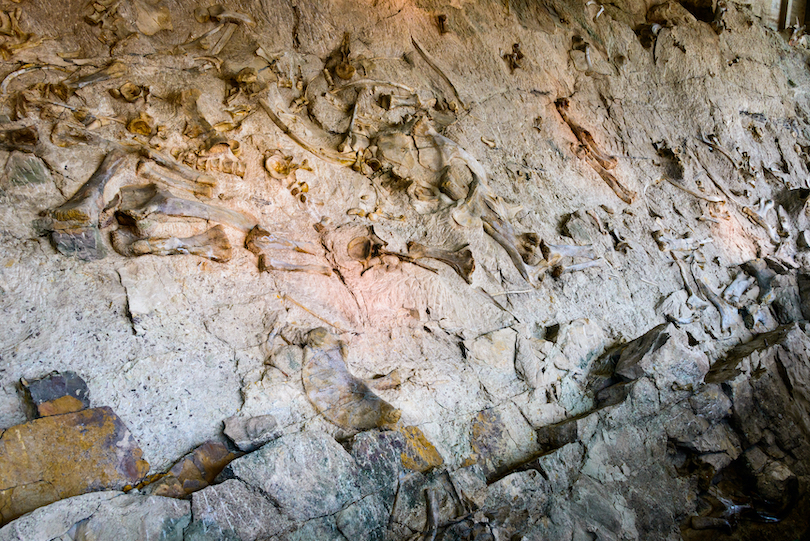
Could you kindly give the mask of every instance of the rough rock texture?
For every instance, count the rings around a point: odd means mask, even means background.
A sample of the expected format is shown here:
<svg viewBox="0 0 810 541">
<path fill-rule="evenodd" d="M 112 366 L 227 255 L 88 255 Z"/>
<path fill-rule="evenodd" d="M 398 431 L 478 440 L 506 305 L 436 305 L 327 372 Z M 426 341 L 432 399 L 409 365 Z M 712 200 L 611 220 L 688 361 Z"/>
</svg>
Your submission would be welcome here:
<svg viewBox="0 0 810 541">
<path fill-rule="evenodd" d="M 107 405 L 122 418 L 157 475 L 212 438 L 226 444 L 221 422 L 234 417 L 275 419 L 271 435 L 227 434 L 251 453 L 236 460 L 209 486 L 195 478 L 190 517 L 173 523 L 188 539 L 405 539 L 425 533 L 438 539 L 678 539 L 796 539 L 806 535 L 807 497 L 807 320 L 810 313 L 810 92 L 806 39 L 770 31 L 744 6 L 726 2 L 620 1 L 602 5 L 576 0 L 312 2 L 238 0 L 218 8 L 190 1 L 63 2 L 56 16 L 51 1 L 6 3 L 0 38 L 0 271 L 0 428 L 27 421 L 17 384 L 69 369 L 86 381 L 92 406 Z M 308 378 L 307 335 L 318 327 L 334 335 L 345 388 L 310 389 L 307 384 L 330 385 L 334 378 Z M 348 395 L 397 413 L 353 424 L 328 404 Z M 182 244 L 217 225 L 228 239 L 230 261 Z M 81 188 L 110 154 L 119 165 L 111 177 Z M 81 517 L 42 538 L 77 538 Z M 118 520 L 102 508 L 90 521 Z"/>
</svg>

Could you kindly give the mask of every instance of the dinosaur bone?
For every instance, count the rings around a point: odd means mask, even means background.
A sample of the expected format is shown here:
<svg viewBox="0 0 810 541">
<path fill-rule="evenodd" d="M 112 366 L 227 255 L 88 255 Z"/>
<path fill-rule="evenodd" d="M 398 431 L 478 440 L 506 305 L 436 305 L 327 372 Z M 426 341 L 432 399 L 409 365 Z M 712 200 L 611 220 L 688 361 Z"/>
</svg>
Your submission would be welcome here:
<svg viewBox="0 0 810 541">
<path fill-rule="evenodd" d="M 742 267 L 746 272 L 755 278 L 759 288 L 759 292 L 757 302 L 762 305 L 770 304 L 775 299 L 776 293 L 773 287 L 772 282 L 776 275 L 774 271 L 770 269 L 764 260 L 758 258 L 745 263 Z"/>
<path fill-rule="evenodd" d="M 326 265 L 308 264 L 300 264 L 287 262 L 274 258 L 268 250 L 280 249 L 315 255 L 321 252 L 316 246 L 310 243 L 294 241 L 278 235 L 271 233 L 257 225 L 250 230 L 245 239 L 245 247 L 250 251 L 258 256 L 258 267 L 261 272 L 277 271 L 304 272 L 331 276 L 333 270 Z"/>
<path fill-rule="evenodd" d="M 187 254 L 200 256 L 219 262 L 228 262 L 232 256 L 232 248 L 222 226 L 217 225 L 200 234 L 184 238 L 173 237 L 165 238 L 151 238 L 139 239 L 121 229 L 112 232 L 111 237 L 113 246 L 117 252 L 124 256 L 131 257 L 146 255 L 170 255 Z"/>
<path fill-rule="evenodd" d="M 395 257 L 402 261 L 410 263 L 430 271 L 436 273 L 436 269 L 423 264 L 417 261 L 417 257 L 390 251 L 383 249 L 387 246 L 387 242 L 377 236 L 372 226 L 368 226 L 366 235 L 356 237 L 350 240 L 347 245 L 347 252 L 350 258 L 363 264 L 363 269 L 361 274 L 365 273 L 372 265 L 372 261 L 387 255 Z"/>
<path fill-rule="evenodd" d="M 721 333 L 729 330 L 737 324 L 739 319 L 739 315 L 738 311 L 725 302 L 723 299 L 713 292 L 706 277 L 704 276 L 696 277 L 693 264 L 692 274 L 699 288 L 706 298 L 718 311 L 721 317 Z"/>
<path fill-rule="evenodd" d="M 195 183 L 208 185 L 215 189 L 218 181 L 213 177 L 209 175 L 191 168 L 153 149 L 146 147 L 142 147 L 141 153 L 161 166 L 169 170 L 187 180 Z"/>
<path fill-rule="evenodd" d="M 323 327 L 308 332 L 301 375 L 307 398 L 327 420 L 342 428 L 352 430 L 366 430 L 394 425 L 400 418 L 402 412 L 377 396 L 364 382 L 349 372 L 344 359 L 345 344 L 334 337 Z"/>
<path fill-rule="evenodd" d="M 744 272 L 740 272 L 730 284 L 725 289 L 722 293 L 722 298 L 730 302 L 735 304 L 739 302 L 740 298 L 750 287 L 754 283 L 755 278 L 748 276 Z"/>
<path fill-rule="evenodd" d="M 540 248 L 548 265 L 554 266 L 562 257 L 583 258 L 592 260 L 596 260 L 597 258 L 592 245 L 579 246 L 575 245 L 560 245 L 548 244 L 541 240 L 540 243 Z"/>
<path fill-rule="evenodd" d="M 49 215 L 55 220 L 68 222 L 79 222 L 86 225 L 96 225 L 103 206 L 103 195 L 105 186 L 124 162 L 125 156 L 121 151 L 113 151 L 107 154 L 97 169 L 90 178 L 70 199 L 60 206 L 50 211 Z"/>
<path fill-rule="evenodd" d="M 551 273 L 554 278 L 557 278 L 563 274 L 584 270 L 589 268 L 602 267 L 607 262 L 602 258 L 567 266 L 556 265 L 552 268 Z"/>
<path fill-rule="evenodd" d="M 212 186 L 187 180 L 173 174 L 168 170 L 151 161 L 141 161 L 137 167 L 137 173 L 144 178 L 153 182 L 160 182 L 168 186 L 185 190 L 197 195 L 210 198 L 213 194 Z"/>
<path fill-rule="evenodd" d="M 63 82 L 68 88 L 79 89 L 91 84 L 104 81 L 110 79 L 124 76 L 127 72 L 127 66 L 122 62 L 115 60 L 105 67 L 93 73 L 77 78 L 70 77 Z"/>
<path fill-rule="evenodd" d="M 753 221 L 765 229 L 768 233 L 770 240 L 775 244 L 779 244 L 781 240 L 775 227 L 767 223 L 766 218 L 768 213 L 774 206 L 773 200 L 761 199 L 759 203 L 755 209 L 746 206 L 742 208 L 742 212 L 748 216 Z"/>
<path fill-rule="evenodd" d="M 616 157 L 604 152 L 599 148 L 590 132 L 580 126 L 569 117 L 568 112 L 570 105 L 570 101 L 566 98 L 561 98 L 555 102 L 555 104 L 559 113 L 562 118 L 569 126 L 576 137 L 585 148 L 587 153 L 605 169 L 610 170 L 615 168 L 618 162 Z"/>
<path fill-rule="evenodd" d="M 700 239 L 688 237 L 678 239 L 668 235 L 662 230 L 656 230 L 652 234 L 661 251 L 692 251 L 714 241 L 710 238 Z"/>
<path fill-rule="evenodd" d="M 178 197 L 154 184 L 143 186 L 126 186 L 121 189 L 121 204 L 118 214 L 137 222 L 144 220 L 154 215 L 163 215 L 179 217 L 190 217 L 222 223 L 247 232 L 256 225 L 256 220 L 251 216 L 232 210 Z"/>
<path fill-rule="evenodd" d="M 472 275 L 475 269 L 475 264 L 471 250 L 465 245 L 457 250 L 447 250 L 428 246 L 412 241 L 407 245 L 409 255 L 415 259 L 422 258 L 431 258 L 442 262 L 448 265 L 470 285 L 472 282 Z"/>
</svg>

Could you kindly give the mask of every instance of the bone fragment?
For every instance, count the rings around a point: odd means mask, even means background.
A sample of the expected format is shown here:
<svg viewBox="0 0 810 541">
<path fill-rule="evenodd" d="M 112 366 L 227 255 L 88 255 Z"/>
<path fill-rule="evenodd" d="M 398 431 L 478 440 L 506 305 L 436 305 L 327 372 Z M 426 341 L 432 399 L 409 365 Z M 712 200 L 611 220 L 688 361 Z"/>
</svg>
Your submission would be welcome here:
<svg viewBox="0 0 810 541">
<path fill-rule="evenodd" d="M 774 201 L 772 200 L 761 199 L 756 208 L 756 209 L 746 206 L 742 208 L 742 212 L 746 214 L 751 220 L 765 229 L 768 233 L 770 240 L 775 244 L 779 244 L 781 239 L 775 227 L 771 225 L 767 222 L 767 214 L 774 206 Z"/>
<path fill-rule="evenodd" d="M 675 261 L 678 267 L 684 284 L 684 288 L 688 296 L 686 302 L 687 306 L 691 309 L 697 311 L 703 311 L 708 307 L 708 303 L 704 300 L 695 294 L 694 290 L 691 288 L 690 283 L 687 277 L 687 270 L 684 262 L 675 256 Z"/>
<path fill-rule="evenodd" d="M 681 238 L 675 238 L 666 234 L 663 230 L 657 230 L 652 233 L 655 240 L 658 245 L 660 250 L 665 251 L 693 251 L 705 245 L 713 242 L 712 238 L 700 239 L 691 237 Z"/>
<path fill-rule="evenodd" d="M 420 107 L 421 103 L 417 95 L 413 94 L 406 96 L 401 96 L 394 94 L 385 94 L 380 97 L 380 104 L 382 108 L 389 110 L 401 107 Z"/>
<path fill-rule="evenodd" d="M 622 185 L 614 175 L 605 169 L 588 154 L 586 152 L 586 158 L 591 166 L 608 185 L 620 199 L 629 205 L 633 203 L 637 194 Z"/>
<path fill-rule="evenodd" d="M 312 255 L 322 255 L 322 250 L 312 243 L 307 242 L 295 241 L 274 233 L 269 232 L 257 225 L 248 234 L 245 241 L 246 248 L 252 252 L 257 253 L 270 249 L 280 249 L 291 250 Z"/>
<path fill-rule="evenodd" d="M 260 97 L 259 104 L 277 127 L 286 135 L 305 150 L 327 161 L 341 165 L 346 165 L 350 166 L 357 162 L 356 157 L 349 157 L 322 149 L 317 149 L 312 145 L 293 133 L 287 125 L 275 114 L 267 101 Z"/>
<path fill-rule="evenodd" d="M 769 268 L 765 260 L 757 258 L 742 265 L 743 270 L 755 278 L 759 289 L 758 299 L 757 302 L 762 305 L 768 305 L 775 299 L 776 293 L 773 287 L 772 282 L 776 275 L 774 271 Z"/>
<path fill-rule="evenodd" d="M 570 101 L 566 98 L 561 98 L 555 102 L 555 104 L 559 113 L 562 118 L 569 126 L 576 137 L 586 149 L 588 154 L 601 165 L 604 169 L 609 170 L 615 168 L 618 162 L 616 157 L 602 151 L 596 144 L 590 132 L 580 126 L 569 117 L 568 112 L 570 105 Z"/>
<path fill-rule="evenodd" d="M 460 96 L 455 86 L 447 76 L 425 52 L 416 40 L 412 36 L 412 42 L 416 50 L 426 63 L 439 74 L 439 75 L 451 88 L 459 104 L 463 109 L 467 108 Z"/>
<path fill-rule="evenodd" d="M 215 188 L 217 184 L 217 180 L 212 176 L 191 168 L 163 154 L 156 150 L 146 147 L 142 147 L 141 153 L 161 166 L 172 171 L 174 173 L 185 179 L 195 183 L 205 184 Z"/>
<path fill-rule="evenodd" d="M 214 46 L 210 49 L 210 54 L 215 56 L 219 54 L 224 48 L 228 43 L 233 35 L 238 26 L 238 24 L 232 22 L 228 22 L 224 24 L 222 33 L 219 39 Z"/>
<path fill-rule="evenodd" d="M 119 214 L 138 222 L 156 215 L 162 215 L 180 217 L 189 217 L 222 223 L 247 232 L 256 225 L 256 219 L 240 212 L 195 201 L 178 197 L 154 184 L 143 186 L 126 186 L 121 189 L 122 200 Z"/>
<path fill-rule="evenodd" d="M 34 127 L 28 126 L 24 127 L 17 127 L 5 129 L 0 129 L 0 147 L 4 150 L 18 150 L 24 152 L 33 153 L 39 141 L 38 133 Z"/>
<path fill-rule="evenodd" d="M 806 250 L 810 249 L 810 230 L 804 230 L 799 233 L 797 240 L 797 244 L 800 249 Z"/>
<path fill-rule="evenodd" d="M 603 267 L 606 262 L 602 257 L 591 261 L 565 266 L 558 265 L 553 267 L 551 272 L 552 276 L 556 278 L 564 274 L 584 270 L 590 268 Z"/>
<path fill-rule="evenodd" d="M 350 430 L 367 430 L 379 427 L 392 427 L 399 419 L 402 412 L 380 398 L 362 381 L 349 373 L 344 360 L 345 345 L 330 334 L 326 329 L 321 327 L 313 330 L 307 336 L 307 344 L 305 348 L 305 359 L 302 371 L 302 382 L 308 398 L 319 412 L 329 421 L 342 428 Z"/>
<path fill-rule="evenodd" d="M 80 89 L 91 84 L 104 81 L 109 79 L 121 77 L 127 74 L 127 66 L 122 62 L 115 60 L 105 67 L 91 74 L 77 78 L 70 77 L 63 82 L 69 88 L 76 89 Z"/>
<path fill-rule="evenodd" d="M 722 293 L 722 298 L 734 304 L 738 303 L 741 297 L 750 287 L 755 282 L 755 278 L 746 275 L 746 273 L 740 272 L 730 284 L 725 289 Z"/>
<path fill-rule="evenodd" d="M 705 276 L 695 277 L 695 280 L 702 292 L 710 303 L 717 309 L 721 317 L 721 332 L 729 330 L 737 324 L 739 319 L 739 312 L 726 303 L 723 299 L 713 292 Z"/>
<path fill-rule="evenodd" d="M 286 262 L 272 258 L 262 253 L 259 257 L 259 262 L 258 267 L 261 272 L 277 271 L 296 272 L 304 272 L 312 274 L 319 274 L 327 276 L 332 276 L 332 269 L 325 265 L 309 264 L 298 264 Z"/>
<path fill-rule="evenodd" d="M 792 229 L 791 222 L 789 215 L 785 208 L 781 204 L 777 208 L 777 215 L 778 219 L 779 227 L 778 233 L 780 237 L 786 238 L 790 237 Z"/>
<path fill-rule="evenodd" d="M 184 238 L 173 237 L 161 238 L 132 239 L 121 229 L 114 231 L 111 235 L 113 246 L 120 254 L 129 257 L 148 255 L 171 255 L 186 254 L 195 255 L 223 263 L 229 261 L 232 256 L 232 249 L 224 229 L 221 225 L 217 225 L 200 234 Z"/>
<path fill-rule="evenodd" d="M 213 6 L 208 10 L 211 18 L 216 21 L 227 23 L 238 23 L 250 26 L 255 26 L 256 24 L 251 16 L 232 10 L 225 9 L 220 6 Z"/>
<path fill-rule="evenodd" d="M 696 191 L 690 189 L 678 182 L 670 178 L 666 178 L 667 182 L 685 192 L 695 197 L 709 202 L 718 203 L 725 202 L 725 199 L 719 196 L 711 195 L 706 195 Z"/>
<path fill-rule="evenodd" d="M 484 231 L 504 248 L 518 271 L 525 280 L 529 281 L 529 275 L 527 267 L 522 257 L 518 248 L 519 244 L 513 228 L 513 226 L 493 213 L 482 218 Z"/>
<path fill-rule="evenodd" d="M 144 178 L 153 182 L 159 182 L 171 187 L 182 189 L 197 195 L 210 198 L 214 194 L 211 185 L 195 183 L 182 178 L 173 174 L 168 170 L 150 161 L 142 161 L 138 164 L 137 173 Z"/>
<path fill-rule="evenodd" d="M 454 251 L 428 246 L 412 241 L 407 244 L 409 255 L 414 258 L 429 258 L 438 260 L 448 265 L 470 285 L 472 282 L 472 275 L 475 269 L 475 264 L 471 250 L 466 245 L 459 249 Z"/>
<path fill-rule="evenodd" d="M 704 135 L 702 130 L 699 135 L 699 139 L 705 144 L 714 150 L 719 152 L 725 156 L 732 164 L 736 168 L 734 169 L 739 169 L 740 167 L 736 160 L 731 156 L 730 152 L 720 145 L 716 138 L 715 134 Z"/>
<path fill-rule="evenodd" d="M 97 225 L 99 215 L 103 207 L 103 192 L 107 183 L 123 164 L 125 157 L 124 153 L 119 151 L 113 151 L 107 154 L 97 169 L 86 183 L 65 203 L 49 212 L 50 216 L 55 220 L 77 222 L 87 225 Z"/>
<path fill-rule="evenodd" d="M 597 258 L 592 245 L 581 246 L 573 245 L 560 245 L 548 244 L 541 240 L 540 243 L 540 249 L 547 264 L 553 266 L 557 264 L 562 257 L 583 258 L 594 260 Z"/>
</svg>

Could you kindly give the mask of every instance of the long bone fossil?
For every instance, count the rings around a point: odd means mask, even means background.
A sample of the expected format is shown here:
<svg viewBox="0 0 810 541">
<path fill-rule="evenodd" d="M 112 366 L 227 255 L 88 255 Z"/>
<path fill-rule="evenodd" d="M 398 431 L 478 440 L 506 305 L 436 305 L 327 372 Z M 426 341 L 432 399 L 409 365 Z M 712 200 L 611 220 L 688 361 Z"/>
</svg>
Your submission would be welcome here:
<svg viewBox="0 0 810 541">
<path fill-rule="evenodd" d="M 256 225 L 256 219 L 240 212 L 195 201 L 178 197 L 154 184 L 143 186 L 126 186 L 121 189 L 121 203 L 117 214 L 126 222 L 127 218 L 136 223 L 156 215 L 162 215 L 180 217 L 189 217 L 222 223 L 243 231 L 247 232 Z"/>
<path fill-rule="evenodd" d="M 170 255 L 187 254 L 199 256 L 219 262 L 228 262 L 232 256 L 232 249 L 223 227 L 221 225 L 217 225 L 200 234 L 184 238 L 173 237 L 163 238 L 153 237 L 142 239 L 122 229 L 111 232 L 111 239 L 114 249 L 123 256 L 132 257 L 146 255 Z"/>
<path fill-rule="evenodd" d="M 213 188 L 211 185 L 190 181 L 172 173 L 171 171 L 149 160 L 144 160 L 139 163 L 137 167 L 137 173 L 149 181 L 162 183 L 170 187 L 181 189 L 197 195 L 210 198 L 213 194 Z"/>
<path fill-rule="evenodd" d="M 475 262 L 471 251 L 467 244 L 456 250 L 447 250 L 440 248 L 428 246 L 412 241 L 407 244 L 408 251 L 408 255 L 416 259 L 421 258 L 430 258 L 444 263 L 451 267 L 457 274 L 465 280 L 468 284 L 472 284 L 472 275 L 475 269 Z"/>
<path fill-rule="evenodd" d="M 749 276 L 744 272 L 739 272 L 732 282 L 725 288 L 721 294 L 722 298 L 734 304 L 738 303 L 741 297 L 750 287 L 755 281 L 754 277 Z"/>
<path fill-rule="evenodd" d="M 718 311 L 721 317 L 721 333 L 731 329 L 737 324 L 740 317 L 738 311 L 732 307 L 712 290 L 707 278 L 702 275 L 699 278 L 695 271 L 696 264 L 693 262 L 691 269 L 692 274 L 699 288 L 706 298 Z"/>
<path fill-rule="evenodd" d="M 66 222 L 78 222 L 85 225 L 96 225 L 103 206 L 103 192 L 108 182 L 123 164 L 125 157 L 124 153 L 119 151 L 113 151 L 107 154 L 97 169 L 90 178 L 70 199 L 60 206 L 49 211 L 49 215 L 56 220 Z"/>
<path fill-rule="evenodd" d="M 746 206 L 742 208 L 742 212 L 754 222 L 762 227 L 766 230 L 771 241 L 775 244 L 779 244 L 781 240 L 776 228 L 767 222 L 767 215 L 774 207 L 774 201 L 767 199 L 761 199 L 755 208 Z"/>
<path fill-rule="evenodd" d="M 331 276 L 333 270 L 326 265 L 308 264 L 299 264 L 282 261 L 273 257 L 267 250 L 288 250 L 317 256 L 321 251 L 309 243 L 295 241 L 270 232 L 257 225 L 247 235 L 245 241 L 245 247 L 250 251 L 258 256 L 258 267 L 261 272 L 277 271 L 304 272 Z"/>
<path fill-rule="evenodd" d="M 580 143 L 586 158 L 591 166 L 609 186 L 619 198 L 628 204 L 632 204 L 636 194 L 622 185 L 610 171 L 617 166 L 617 158 L 602 151 L 596 144 L 591 133 L 572 120 L 568 114 L 570 102 L 567 98 L 560 98 L 554 103 L 561 117 L 566 123 Z"/>
</svg>

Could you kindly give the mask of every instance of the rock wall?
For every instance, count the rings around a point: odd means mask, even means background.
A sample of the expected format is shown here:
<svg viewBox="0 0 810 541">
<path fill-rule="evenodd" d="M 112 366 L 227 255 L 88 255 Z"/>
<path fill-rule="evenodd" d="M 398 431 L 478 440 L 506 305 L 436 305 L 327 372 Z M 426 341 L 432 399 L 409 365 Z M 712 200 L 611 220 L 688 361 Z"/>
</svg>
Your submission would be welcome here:
<svg viewBox="0 0 810 541">
<path fill-rule="evenodd" d="M 422 533 L 429 539 L 794 539 L 807 535 L 808 319 L 810 315 L 810 184 L 810 78 L 801 30 L 779 36 L 738 4 L 545 2 L 315 2 L 240 0 L 218 7 L 183 1 L 65 2 L 58 16 L 49 2 L 1 3 L 0 161 L 0 428 L 30 423 L 23 389 L 52 371 L 72 371 L 86 380 L 91 407 L 110 407 L 139 444 L 153 474 L 128 494 L 105 491 L 51 504 L 4 526 L 0 539 L 92 539 L 104 524 L 174 539 L 407 539 Z M 230 446 L 229 465 L 217 476 L 199 454 L 178 463 L 159 489 L 153 481 L 186 454 L 211 439 Z M 0 510 L 5 521 L 18 515 L 14 481 L 0 470 Z M 165 499 L 167 487 L 189 501 Z M 93 490 L 122 488 L 89 482 Z"/>
</svg>

